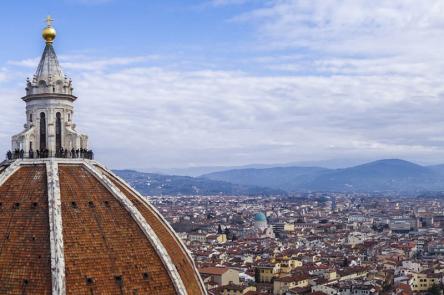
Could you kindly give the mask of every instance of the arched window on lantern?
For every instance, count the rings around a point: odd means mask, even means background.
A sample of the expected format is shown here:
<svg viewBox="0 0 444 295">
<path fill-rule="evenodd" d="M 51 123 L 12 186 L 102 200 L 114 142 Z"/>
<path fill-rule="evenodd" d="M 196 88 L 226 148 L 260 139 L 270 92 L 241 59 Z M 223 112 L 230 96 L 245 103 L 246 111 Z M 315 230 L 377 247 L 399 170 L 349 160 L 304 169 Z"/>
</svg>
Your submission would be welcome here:
<svg viewBox="0 0 444 295">
<path fill-rule="evenodd" d="M 61 119 L 61 114 L 62 113 L 58 112 L 56 114 L 56 149 L 57 153 L 62 147 L 62 136 Z"/>
<path fill-rule="evenodd" d="M 40 150 L 44 150 L 47 148 L 46 137 L 47 139 L 46 132 L 46 117 L 44 112 L 40 113 Z"/>
</svg>

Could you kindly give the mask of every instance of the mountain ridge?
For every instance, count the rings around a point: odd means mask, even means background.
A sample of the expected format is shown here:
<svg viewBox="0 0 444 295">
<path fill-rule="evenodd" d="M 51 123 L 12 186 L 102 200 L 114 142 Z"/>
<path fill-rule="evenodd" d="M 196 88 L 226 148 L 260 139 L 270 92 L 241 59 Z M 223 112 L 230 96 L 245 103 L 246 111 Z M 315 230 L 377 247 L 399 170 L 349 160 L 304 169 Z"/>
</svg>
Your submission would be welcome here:
<svg viewBox="0 0 444 295">
<path fill-rule="evenodd" d="M 286 195 L 287 193 L 282 190 L 258 186 L 252 186 L 205 179 L 186 176 L 164 175 L 160 174 L 140 172 L 133 170 L 113 170 L 113 172 L 127 181 L 134 188 L 144 195 L 262 195 L 266 196 L 275 195 Z"/>
<path fill-rule="evenodd" d="M 301 167 L 297 166 L 289 167 L 251 168 L 232 169 L 209 173 L 196 177 L 158 174 L 154 173 L 140 172 L 133 170 L 113 170 L 143 194 L 148 195 L 255 195 L 259 196 L 284 195 L 291 195 L 295 193 L 318 192 L 353 192 L 376 193 L 388 192 L 421 194 L 427 192 L 439 192 L 444 191 L 444 165 L 423 166 L 412 162 L 399 159 L 382 159 L 347 168 L 331 169 L 320 167 Z"/>
<path fill-rule="evenodd" d="M 319 167 L 287 167 L 283 168 L 279 167 L 260 169 L 238 169 L 211 173 L 200 176 L 204 178 L 222 181 L 229 181 L 239 184 L 243 184 L 256 185 L 253 175 L 272 175 L 273 179 L 282 179 L 286 181 L 265 182 L 259 177 L 255 178 L 268 187 L 279 189 L 283 189 L 289 192 L 324 191 L 353 192 L 388 192 L 392 191 L 401 192 L 418 192 L 427 191 L 444 190 L 444 165 L 424 166 L 404 160 L 398 159 L 383 159 L 347 168 L 335 169 L 330 169 Z M 296 173 L 284 173 L 290 171 L 296 171 Z"/>
</svg>

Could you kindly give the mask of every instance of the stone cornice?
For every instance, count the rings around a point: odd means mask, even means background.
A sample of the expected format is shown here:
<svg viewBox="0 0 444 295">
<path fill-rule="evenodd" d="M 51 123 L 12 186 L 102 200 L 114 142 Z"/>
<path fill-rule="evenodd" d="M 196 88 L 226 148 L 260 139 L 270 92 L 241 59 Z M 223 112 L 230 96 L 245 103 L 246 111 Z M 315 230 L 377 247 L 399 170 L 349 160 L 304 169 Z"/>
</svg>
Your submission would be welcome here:
<svg viewBox="0 0 444 295">
<path fill-rule="evenodd" d="M 76 96 L 72 95 L 65 94 L 47 93 L 43 93 L 41 94 L 37 94 L 29 95 L 22 97 L 22 100 L 26 102 L 33 100 L 56 99 L 69 100 L 69 101 L 74 102 L 77 98 Z"/>
</svg>

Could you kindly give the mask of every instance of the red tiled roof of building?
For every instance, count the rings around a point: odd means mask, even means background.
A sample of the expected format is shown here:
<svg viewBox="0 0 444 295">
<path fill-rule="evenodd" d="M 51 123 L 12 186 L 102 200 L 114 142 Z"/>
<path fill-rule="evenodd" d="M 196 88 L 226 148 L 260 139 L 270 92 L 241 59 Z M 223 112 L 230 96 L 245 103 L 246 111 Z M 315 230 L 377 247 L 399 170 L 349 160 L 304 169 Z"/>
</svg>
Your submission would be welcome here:
<svg viewBox="0 0 444 295">
<path fill-rule="evenodd" d="M 201 274 L 214 275 L 221 275 L 228 271 L 230 269 L 226 267 L 207 267 L 205 268 L 199 269 L 199 271 Z"/>
<path fill-rule="evenodd" d="M 410 285 L 402 283 L 395 289 L 396 295 L 412 295 L 413 293 L 412 289 L 411 289 Z"/>
<path fill-rule="evenodd" d="M 284 276 L 282 277 L 275 278 L 275 281 L 284 282 L 298 282 L 302 281 L 307 280 L 311 277 L 310 276 L 301 274 L 301 275 Z"/>
</svg>

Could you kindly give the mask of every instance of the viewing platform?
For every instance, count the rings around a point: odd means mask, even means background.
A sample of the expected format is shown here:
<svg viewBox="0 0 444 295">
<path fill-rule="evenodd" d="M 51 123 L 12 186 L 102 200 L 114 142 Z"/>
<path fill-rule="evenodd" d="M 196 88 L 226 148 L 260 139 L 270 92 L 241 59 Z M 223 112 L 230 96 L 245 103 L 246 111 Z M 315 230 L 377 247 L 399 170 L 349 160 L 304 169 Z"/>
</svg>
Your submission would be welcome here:
<svg viewBox="0 0 444 295">
<path fill-rule="evenodd" d="M 94 160 L 94 153 L 92 150 L 80 149 L 72 150 L 65 149 L 61 149 L 58 151 L 41 150 L 25 152 L 24 150 L 7 151 L 6 155 L 6 160 L 27 159 L 34 159 L 55 158 L 78 159 L 85 159 Z"/>
</svg>

